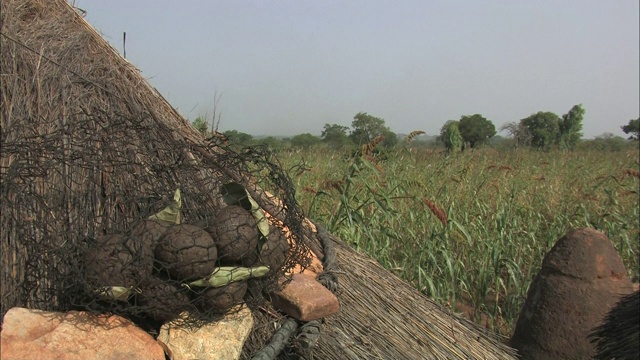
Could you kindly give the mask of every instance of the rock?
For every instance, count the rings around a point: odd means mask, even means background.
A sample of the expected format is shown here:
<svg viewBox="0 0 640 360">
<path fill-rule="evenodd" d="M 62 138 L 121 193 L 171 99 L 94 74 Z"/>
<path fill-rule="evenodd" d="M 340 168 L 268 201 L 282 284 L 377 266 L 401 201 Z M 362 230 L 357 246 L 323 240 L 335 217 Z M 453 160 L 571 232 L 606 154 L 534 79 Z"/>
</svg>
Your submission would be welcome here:
<svg viewBox="0 0 640 360">
<path fill-rule="evenodd" d="M 318 275 L 323 272 L 323 266 L 321 262 L 318 258 L 316 254 L 309 250 L 308 254 L 310 261 L 309 265 L 303 270 L 301 264 L 296 264 L 295 267 L 288 271 L 286 275 L 290 275 L 300 273 L 308 275 L 317 278 Z"/>
<path fill-rule="evenodd" d="M 3 360 L 20 359 L 52 359 L 79 360 L 94 359 L 98 360 L 117 359 L 152 359 L 165 360 L 163 348 L 148 334 L 127 320 L 117 316 L 97 316 L 84 312 L 72 311 L 68 313 L 47 312 L 22 308 L 12 308 L 5 315 L 2 327 L 0 351 L 0 356 Z"/>
<path fill-rule="evenodd" d="M 242 306 L 239 310 L 230 312 L 221 320 L 195 329 L 185 328 L 169 323 L 163 325 L 158 336 L 158 340 L 165 344 L 171 352 L 172 360 L 198 359 L 202 360 L 225 359 L 239 359 L 245 341 L 249 335 L 254 323 L 253 317 L 250 311 L 246 306 Z"/>
<path fill-rule="evenodd" d="M 616 303 L 621 295 L 628 294 L 633 291 L 631 283 L 626 274 L 626 270 L 618 254 L 608 238 L 603 234 L 593 229 L 584 228 L 571 231 L 561 238 L 545 257 L 541 269 L 530 286 L 524 306 L 520 314 L 510 345 L 518 350 L 523 359 L 588 359 L 595 355 L 594 347 L 588 342 L 589 331 L 599 324 L 605 315 Z"/>
<path fill-rule="evenodd" d="M 310 321 L 336 314 L 339 310 L 339 303 L 337 298 L 332 292 L 316 281 L 314 277 L 304 274 L 294 274 L 292 280 L 285 286 L 283 290 L 272 294 L 272 303 L 278 309 L 296 319 L 304 321 Z"/>
</svg>

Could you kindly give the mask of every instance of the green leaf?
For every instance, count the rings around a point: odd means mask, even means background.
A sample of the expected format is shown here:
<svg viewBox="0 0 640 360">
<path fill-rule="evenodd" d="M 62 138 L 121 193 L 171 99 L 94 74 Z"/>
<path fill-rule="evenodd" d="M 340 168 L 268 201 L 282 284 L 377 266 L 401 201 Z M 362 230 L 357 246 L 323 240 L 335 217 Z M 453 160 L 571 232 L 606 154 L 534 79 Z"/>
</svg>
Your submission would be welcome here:
<svg viewBox="0 0 640 360">
<path fill-rule="evenodd" d="M 94 293 L 103 298 L 107 300 L 127 301 L 133 291 L 129 286 L 129 288 L 120 286 L 112 286 L 110 287 L 103 287 L 95 290 Z"/>
<path fill-rule="evenodd" d="M 237 282 L 252 278 L 262 277 L 268 273 L 270 269 L 268 266 L 262 266 L 249 268 L 243 267 L 238 267 L 229 266 L 216 268 L 210 276 L 206 278 L 194 281 L 188 284 L 188 286 L 209 287 L 221 287 L 229 284 L 233 282 Z"/>
<path fill-rule="evenodd" d="M 230 182 L 222 186 L 221 192 L 224 200 L 227 205 L 238 205 L 251 212 L 252 216 L 256 219 L 258 229 L 265 239 L 269 233 L 269 224 L 263 211 L 260 207 L 247 191 L 243 185 L 234 182 Z"/>
<path fill-rule="evenodd" d="M 177 189 L 174 194 L 173 202 L 163 210 L 149 217 L 149 219 L 159 221 L 165 221 L 174 224 L 180 224 L 181 195 L 180 189 Z"/>
</svg>

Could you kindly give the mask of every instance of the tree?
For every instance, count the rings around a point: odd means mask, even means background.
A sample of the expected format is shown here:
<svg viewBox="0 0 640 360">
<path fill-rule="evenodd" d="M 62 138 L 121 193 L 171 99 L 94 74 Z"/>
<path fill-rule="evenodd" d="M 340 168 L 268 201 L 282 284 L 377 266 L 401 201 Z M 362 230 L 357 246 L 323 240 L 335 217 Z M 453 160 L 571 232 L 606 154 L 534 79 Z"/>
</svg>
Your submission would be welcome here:
<svg viewBox="0 0 640 360">
<path fill-rule="evenodd" d="M 231 143 L 239 145 L 250 145 L 253 140 L 253 136 L 249 134 L 237 131 L 238 130 L 229 130 L 222 133 L 228 138 Z"/>
<path fill-rule="evenodd" d="M 513 121 L 505 124 L 500 127 L 500 131 L 506 131 L 509 133 L 509 137 L 513 139 L 515 143 L 516 148 L 520 146 L 529 146 L 531 141 L 531 135 L 529 132 L 527 127 L 522 122 L 517 122 Z"/>
<path fill-rule="evenodd" d="M 206 135 L 208 131 L 208 124 L 205 118 L 201 116 L 199 116 L 192 122 L 192 126 L 198 130 L 201 134 Z"/>
<path fill-rule="evenodd" d="M 284 146 L 283 141 L 280 140 L 272 136 L 268 136 L 258 141 L 258 144 L 266 146 L 272 151 L 277 151 L 281 150 Z"/>
<path fill-rule="evenodd" d="M 582 123 L 585 111 L 581 104 L 572 107 L 568 113 L 563 115 L 559 123 L 559 136 L 558 143 L 562 149 L 574 149 L 582 137 Z"/>
<path fill-rule="evenodd" d="M 544 112 L 540 111 L 540 112 L 533 114 L 528 117 L 521 120 L 521 124 L 526 128 L 531 137 L 531 145 L 539 149 L 549 149 L 554 144 L 555 144 L 559 136 L 559 128 L 560 118 L 555 114 L 551 112 Z"/>
<path fill-rule="evenodd" d="M 448 138 L 447 131 L 448 128 L 451 124 L 455 124 L 457 127 L 460 123 L 456 120 L 447 120 L 443 125 L 440 130 L 440 134 L 436 137 L 436 142 L 441 142 L 446 145 L 446 142 Z"/>
<path fill-rule="evenodd" d="M 630 134 L 632 135 L 628 138 L 631 140 L 639 140 L 640 138 L 640 118 L 636 118 L 638 119 L 631 119 L 628 124 L 621 127 L 621 128 L 625 134 Z"/>
<path fill-rule="evenodd" d="M 459 121 L 458 128 L 461 135 L 464 141 L 468 143 L 472 149 L 477 145 L 485 142 L 496 134 L 496 130 L 493 123 L 479 114 L 475 114 L 470 116 L 462 116 Z"/>
<path fill-rule="evenodd" d="M 623 150 L 628 143 L 623 137 L 615 135 L 611 133 L 603 133 L 592 140 L 588 140 L 584 142 L 585 148 L 591 150 L 605 151 L 609 151 L 614 152 Z"/>
<path fill-rule="evenodd" d="M 376 117 L 360 112 L 354 116 L 354 119 L 351 124 L 352 130 L 349 136 L 354 143 L 359 146 L 368 143 L 376 137 L 380 135 L 385 135 L 386 132 L 390 131 L 388 127 L 385 126 L 385 121 L 381 118 Z"/>
<path fill-rule="evenodd" d="M 449 120 L 442 126 L 438 140 L 442 142 L 445 146 L 448 154 L 452 154 L 461 151 L 464 141 L 458 127 L 459 125 L 459 121 L 453 120 Z"/>
<path fill-rule="evenodd" d="M 347 134 L 349 127 L 336 124 L 328 124 L 328 123 L 324 125 L 324 128 L 321 134 L 322 141 L 333 147 L 338 148 L 344 146 L 348 144 L 350 140 Z"/>
<path fill-rule="evenodd" d="M 307 148 L 320 142 L 321 142 L 320 138 L 309 133 L 305 133 L 303 134 L 295 135 L 295 136 L 291 138 L 291 142 L 292 146 L 296 147 Z"/>
<path fill-rule="evenodd" d="M 397 134 L 392 131 L 388 130 L 387 130 L 383 132 L 384 139 L 382 143 L 383 148 L 384 147 L 389 148 L 393 147 L 399 143 Z"/>
</svg>

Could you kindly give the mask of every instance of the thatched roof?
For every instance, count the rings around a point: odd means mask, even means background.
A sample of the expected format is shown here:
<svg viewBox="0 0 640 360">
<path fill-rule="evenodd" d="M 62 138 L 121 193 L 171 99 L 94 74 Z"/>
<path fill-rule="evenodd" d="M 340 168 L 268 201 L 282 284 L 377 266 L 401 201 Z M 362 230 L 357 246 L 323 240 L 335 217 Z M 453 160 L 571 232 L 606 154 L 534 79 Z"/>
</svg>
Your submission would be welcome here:
<svg viewBox="0 0 640 360">
<path fill-rule="evenodd" d="M 301 214 L 295 204 L 293 189 L 283 172 L 270 157 L 259 148 L 239 154 L 218 144 L 212 139 L 206 140 L 144 79 L 139 70 L 122 57 L 65 1 L 16 1 L 2 1 L 2 77 L 1 88 L 2 140 L 1 175 L 2 315 L 13 305 L 32 306 L 54 310 L 65 310 L 55 307 L 77 305 L 57 291 L 72 286 L 74 268 L 86 239 L 94 239 L 101 235 L 127 232 L 140 220 L 159 211 L 169 204 L 176 189 L 182 190 L 182 223 L 188 223 L 216 215 L 224 205 L 221 187 L 232 182 L 244 185 L 262 207 L 296 233 L 300 233 Z M 269 200 L 258 183 L 282 200 L 288 211 Z M 304 248 L 296 247 L 294 257 L 303 258 Z"/>
<path fill-rule="evenodd" d="M 314 356 L 321 359 L 514 359 L 515 351 L 497 341 L 494 335 L 445 309 L 396 276 L 385 269 L 369 256 L 357 252 L 332 235 L 328 235 L 335 245 L 336 273 L 340 275 L 340 288 L 339 295 L 341 310 L 339 314 L 327 319 L 314 352 Z"/>
<path fill-rule="evenodd" d="M 596 351 L 594 359 L 598 360 L 613 359 L 638 359 L 640 356 L 640 290 L 633 293 L 623 296 L 619 301 L 608 313 L 605 317 L 601 325 L 593 329 L 589 337 L 591 342 L 595 345 Z"/>
<path fill-rule="evenodd" d="M 71 279 L 64 277 L 58 285 L 56 275 L 69 273 L 85 238 L 129 229 L 132 219 L 144 218 L 164 207 L 177 186 L 184 192 L 183 221 L 190 222 L 217 211 L 222 202 L 219 192 L 220 186 L 231 181 L 244 185 L 264 209 L 285 223 L 298 238 L 304 238 L 313 249 L 318 247 L 319 239 L 302 229 L 302 219 L 286 176 L 268 156 L 255 149 L 239 154 L 206 140 L 144 79 L 139 70 L 122 57 L 70 6 L 62 0 L 4 0 L 1 5 L 2 97 L 0 106 L 2 153 L 0 159 L 1 191 L 0 195 L 2 263 L 2 315 L 12 306 L 26 306 L 52 310 L 69 310 L 76 299 L 65 294 Z M 336 265 L 340 280 L 341 314 L 326 320 L 313 356 L 319 359 L 352 358 L 460 358 L 511 359 L 514 353 L 472 324 L 448 312 L 381 267 L 375 261 L 336 241 Z M 259 325 L 272 321 L 273 313 L 255 310 Z M 284 202 L 285 208 L 270 200 L 261 188 L 269 190 Z M 270 331 L 273 327 L 260 325 L 253 332 Z M 252 340 L 259 348 L 261 336 L 253 336 Z M 302 254 L 293 260 L 304 260 Z"/>
</svg>

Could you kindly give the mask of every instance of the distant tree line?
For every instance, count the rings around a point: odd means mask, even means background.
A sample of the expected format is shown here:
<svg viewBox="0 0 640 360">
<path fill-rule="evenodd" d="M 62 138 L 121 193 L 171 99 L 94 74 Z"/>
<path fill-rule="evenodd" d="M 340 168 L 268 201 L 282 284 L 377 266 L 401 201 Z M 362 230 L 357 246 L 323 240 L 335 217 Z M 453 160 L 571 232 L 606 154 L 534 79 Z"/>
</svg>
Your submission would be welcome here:
<svg viewBox="0 0 640 360">
<path fill-rule="evenodd" d="M 585 112 L 584 108 L 580 104 L 574 106 L 565 114 L 561 117 L 552 112 L 545 112 L 541 111 L 531 115 L 517 122 L 511 122 L 502 126 L 501 130 L 508 132 L 515 142 L 516 146 L 528 146 L 540 149 L 547 150 L 555 146 L 562 149 L 571 150 L 577 146 L 582 137 L 582 124 Z"/>
<path fill-rule="evenodd" d="M 449 120 L 444 123 L 435 142 L 445 147 L 447 154 L 452 154 L 484 145 L 495 146 L 507 144 L 517 147 L 529 147 L 542 150 L 554 148 L 569 150 L 576 149 L 581 142 L 589 145 L 596 149 L 615 150 L 624 147 L 626 142 L 623 138 L 610 134 L 604 134 L 593 140 L 582 141 L 582 124 L 585 112 L 584 107 L 580 104 L 572 107 L 566 114 L 559 116 L 551 112 L 538 112 L 518 121 L 511 122 L 501 126 L 500 130 L 508 133 L 509 140 L 496 135 L 497 131 L 492 121 L 479 114 L 461 116 L 459 120 Z M 272 136 L 256 138 L 249 134 L 234 130 L 229 130 L 222 133 L 227 142 L 238 146 L 263 145 L 277 151 L 288 148 L 306 148 L 321 144 L 335 149 L 358 147 L 370 143 L 379 136 L 383 137 L 380 147 L 389 149 L 399 144 L 398 135 L 389 129 L 384 119 L 360 111 L 354 116 L 350 127 L 333 123 L 326 123 L 319 137 L 310 133 L 299 134 L 292 137 L 278 138 Z M 631 119 L 628 124 L 621 126 L 624 133 L 629 134 L 629 139 L 639 140 L 639 119 Z M 207 122 L 203 117 L 198 117 L 191 123 L 197 130 L 206 135 L 211 135 Z M 425 146 L 425 142 L 414 141 Z"/>
<path fill-rule="evenodd" d="M 467 147 L 474 148 L 479 145 L 484 144 L 497 134 L 494 124 L 489 120 L 479 114 L 475 114 L 468 116 L 463 116 L 458 120 L 450 120 L 446 122 L 441 129 L 438 141 L 442 142 L 449 153 L 455 153 L 463 150 Z"/>
</svg>

